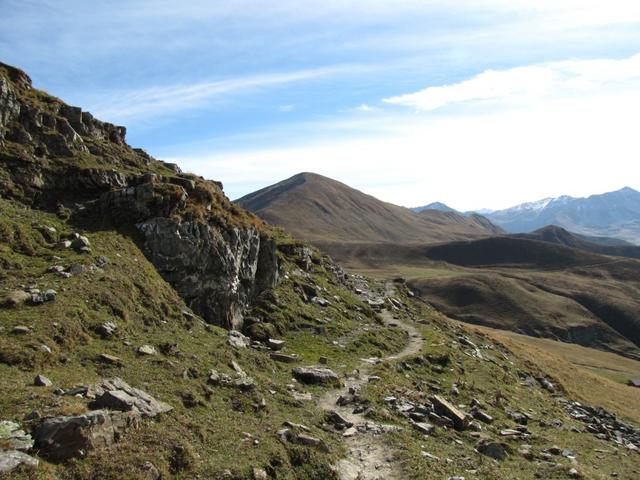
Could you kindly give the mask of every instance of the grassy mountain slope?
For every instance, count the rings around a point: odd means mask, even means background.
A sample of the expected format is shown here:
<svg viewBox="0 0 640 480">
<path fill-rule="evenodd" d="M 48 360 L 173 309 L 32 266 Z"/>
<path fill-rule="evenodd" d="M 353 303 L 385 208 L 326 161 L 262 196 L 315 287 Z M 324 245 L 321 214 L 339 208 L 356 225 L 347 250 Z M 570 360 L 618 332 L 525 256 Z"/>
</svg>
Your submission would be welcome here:
<svg viewBox="0 0 640 480">
<path fill-rule="evenodd" d="M 626 445 L 617 446 L 609 436 L 598 438 L 570 414 L 562 400 L 566 395 L 589 404 L 603 403 L 622 420 L 638 422 L 640 398 L 605 378 L 594 391 L 564 389 L 561 378 L 545 369 L 565 366 L 561 358 L 541 365 L 522 348 L 507 349 L 491 335 L 473 333 L 443 317 L 419 299 L 414 299 L 403 282 L 392 286 L 346 273 L 327 257 L 275 230 L 225 198 L 220 184 L 186 174 L 125 145 L 123 128 L 104 124 L 31 87 L 24 73 L 3 65 L 0 110 L 0 303 L 0 419 L 16 422 L 29 434 L 51 419 L 86 415 L 92 403 L 72 389 L 116 376 L 173 408 L 152 419 L 142 419 L 113 437 L 114 443 L 81 450 L 76 458 L 60 461 L 46 457 L 44 449 L 29 452 L 39 460 L 37 468 L 22 466 L 7 475 L 14 480 L 219 479 L 339 480 L 338 459 L 350 458 L 344 430 L 337 429 L 317 402 L 334 388 L 328 385 L 307 385 L 293 378 L 293 367 L 321 364 L 333 370 L 341 383 L 366 363 L 376 376 L 352 399 L 374 429 L 390 424 L 392 432 L 379 438 L 403 479 L 464 477 L 503 480 L 518 478 L 571 478 L 575 467 L 584 478 L 635 478 L 640 470 L 639 454 Z M 427 437 L 388 398 L 425 402 L 436 391 L 468 411 L 474 398 L 495 420 L 463 431 L 439 426 Z M 392 358 L 409 340 L 404 330 L 384 321 L 374 307 L 413 327 L 424 340 L 422 349 L 401 360 Z M 224 330 L 211 305 L 231 314 L 241 312 L 239 328 L 252 337 L 251 346 L 233 346 L 229 339 L 239 337 Z M 508 455 L 499 463 L 476 450 L 480 437 L 504 443 Z M 526 436 L 502 438 L 501 429 L 517 427 L 512 410 L 524 411 L 530 418 Z M 272 355 L 267 339 L 283 340 L 287 364 Z M 545 450 L 556 445 L 573 450 L 577 464 L 560 454 L 550 459 Z M 258 278 L 256 271 L 276 265 L 278 281 L 269 276 Z M 205 268 L 187 261 L 205 251 Z M 630 406 L 621 407 L 609 400 L 617 392 Z M 35 386 L 34 376 L 45 375 L 52 385 Z M 546 378 L 557 386 L 550 392 L 535 378 Z M 577 371 L 571 381 L 588 383 L 592 379 Z M 35 300 L 52 288 L 45 302 Z M 196 279 L 186 292 L 184 280 Z M 7 446 L 1 438 L 0 459 Z M 163 234 L 155 239 L 152 226 Z M 285 425 L 294 436 L 281 433 Z M 194 301 L 203 297 L 213 304 Z"/>
<path fill-rule="evenodd" d="M 351 268 L 367 274 L 389 278 L 395 276 L 406 277 L 423 298 L 451 317 L 471 323 L 511 330 L 531 335 L 552 338 L 615 352 L 636 358 L 640 355 L 639 279 L 640 261 L 633 259 L 605 256 L 554 243 L 515 236 L 503 236 L 430 245 L 343 245 L 333 251 L 334 256 Z"/>
<path fill-rule="evenodd" d="M 406 208 L 383 202 L 334 180 L 312 173 L 302 173 L 281 182 L 248 195 L 235 202 L 255 213 L 271 224 L 281 226 L 300 238 L 313 242 L 355 243 L 360 242 L 388 242 L 407 243 L 440 241 L 476 237 L 492 234 L 497 231 L 496 227 L 478 218 L 468 218 L 454 213 L 429 210 L 418 214 Z"/>
<path fill-rule="evenodd" d="M 615 239 L 603 237 L 590 237 L 572 233 L 560 227 L 551 225 L 527 234 L 514 235 L 519 238 L 525 238 L 553 243 L 598 254 L 625 257 L 640 259 L 640 247 L 629 244 L 624 245 L 624 241 L 620 242 Z"/>
</svg>

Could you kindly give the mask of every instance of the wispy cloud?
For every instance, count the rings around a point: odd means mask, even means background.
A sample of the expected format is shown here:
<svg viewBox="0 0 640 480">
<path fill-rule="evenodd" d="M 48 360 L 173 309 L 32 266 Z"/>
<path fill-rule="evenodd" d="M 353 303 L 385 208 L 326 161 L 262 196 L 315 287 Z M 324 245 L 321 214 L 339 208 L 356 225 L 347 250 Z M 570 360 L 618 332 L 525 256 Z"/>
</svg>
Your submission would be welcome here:
<svg viewBox="0 0 640 480">
<path fill-rule="evenodd" d="M 629 173 L 635 170 L 637 143 L 634 120 L 640 108 L 640 54 L 625 59 L 573 60 L 512 68 L 478 75 L 456 84 L 430 88 L 427 98 L 407 96 L 404 104 L 425 112 L 417 115 L 412 110 L 379 108 L 364 115 L 353 109 L 309 126 L 298 134 L 290 127 L 282 126 L 283 131 L 270 130 L 268 137 L 276 145 L 268 145 L 264 142 L 249 142 L 248 148 L 214 152 L 210 147 L 179 156 L 179 162 L 201 174 L 223 178 L 228 192 L 233 198 L 301 171 L 316 171 L 339 179 L 388 201 L 409 206 L 440 200 L 468 210 L 482 205 L 499 208 L 533 199 L 568 194 L 581 196 L 596 192 L 617 189 L 629 183 Z M 379 185 L 381 178 L 389 180 L 389 185 Z M 481 102 L 486 108 L 475 108 Z"/>
<path fill-rule="evenodd" d="M 469 79 L 454 84 L 428 87 L 418 92 L 385 98 L 385 103 L 412 107 L 421 111 L 429 111 L 460 103 L 487 102 L 525 102 L 538 101 L 541 97 L 559 94 L 577 94 L 601 88 L 613 83 L 617 84 L 640 79 L 640 53 L 631 57 L 619 60 L 611 59 L 555 62 L 544 65 L 525 66 L 502 70 L 487 70 Z"/>
<path fill-rule="evenodd" d="M 187 85 L 176 85 L 165 87 L 153 87 L 134 91 L 111 93 L 106 98 L 97 101 L 94 109 L 97 116 L 119 122 L 141 117 L 149 117 L 206 106 L 213 99 L 237 94 L 245 92 L 280 86 L 297 82 L 309 81 L 329 76 L 357 71 L 366 68 L 352 65 L 339 65 L 333 66 L 289 72 L 246 76 L 198 83 Z M 290 111 L 292 106 L 284 106 L 290 109 L 282 111 Z"/>
<path fill-rule="evenodd" d="M 365 103 L 363 103 L 353 109 L 356 111 L 363 112 L 370 112 L 375 110 L 375 108 Z"/>
</svg>

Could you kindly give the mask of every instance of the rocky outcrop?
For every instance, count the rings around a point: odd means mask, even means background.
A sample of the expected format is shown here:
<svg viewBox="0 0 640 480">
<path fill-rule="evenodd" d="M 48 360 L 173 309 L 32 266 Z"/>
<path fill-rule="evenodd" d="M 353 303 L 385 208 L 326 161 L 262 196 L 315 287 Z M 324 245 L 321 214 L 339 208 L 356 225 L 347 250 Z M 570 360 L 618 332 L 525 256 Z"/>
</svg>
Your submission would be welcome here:
<svg viewBox="0 0 640 480">
<path fill-rule="evenodd" d="M 17 119 L 20 113 L 20 106 L 17 97 L 11 88 L 8 80 L 1 76 L 0 77 L 0 141 L 4 138 L 4 134 L 10 123 Z"/>
<path fill-rule="evenodd" d="M 55 211 L 64 216 L 71 214 L 80 221 L 101 219 L 113 226 L 136 225 L 141 234 L 143 251 L 160 273 L 177 291 L 191 308 L 208 322 L 230 329 L 241 329 L 244 315 L 257 295 L 276 285 L 278 273 L 276 243 L 256 226 L 260 224 L 228 200 L 222 190 L 222 184 L 184 173 L 175 165 L 155 160 L 143 150 L 130 148 L 125 141 L 125 128 L 102 122 L 80 108 L 71 106 L 32 88 L 30 78 L 18 69 L 0 63 L 0 143 L 4 137 L 9 148 L 0 149 L 0 190 L 4 195 L 27 204 Z"/>
<path fill-rule="evenodd" d="M 274 240 L 260 234 L 254 227 L 220 229 L 206 223 L 196 222 L 182 222 L 168 218 L 153 218 L 136 225 L 144 237 L 144 250 L 148 257 L 161 274 L 178 292 L 189 306 L 208 322 L 230 329 L 242 329 L 244 314 L 257 294 L 274 286 L 277 280 L 277 260 Z"/>
<path fill-rule="evenodd" d="M 33 467 L 38 465 L 38 460 L 25 453 L 31 449 L 34 443 L 30 435 L 24 432 L 21 427 L 17 423 L 10 421 L 0 421 L 0 474 L 11 472 L 20 465 L 27 465 Z"/>
<path fill-rule="evenodd" d="M 53 202 L 85 200 L 114 187 L 121 188 L 127 184 L 122 173 L 115 172 L 114 167 L 146 166 L 153 161 L 147 154 L 128 148 L 125 139 L 126 129 L 96 119 L 89 113 L 65 104 L 58 99 L 32 88 L 30 78 L 19 69 L 0 63 L 0 146 L 10 147 L 0 152 L 3 164 L 0 185 L 4 195 L 32 204 L 49 207 L 56 206 Z"/>
<path fill-rule="evenodd" d="M 50 459 L 55 461 L 64 460 L 75 457 L 83 457 L 88 450 L 107 447 L 112 444 L 127 430 L 138 426 L 140 419 L 140 414 L 135 411 L 123 412 L 119 411 L 97 410 L 82 415 L 65 417 L 57 417 L 46 420 L 34 430 L 34 437 L 40 453 Z"/>
<path fill-rule="evenodd" d="M 172 410 L 171 406 L 156 399 L 142 390 L 132 387 L 119 378 L 115 377 L 98 384 L 78 387 L 62 393 L 66 395 L 72 395 L 95 399 L 89 406 L 98 409 L 81 415 L 57 417 L 46 419 L 35 428 L 33 435 L 40 453 L 52 460 L 59 461 L 75 457 L 83 457 L 88 450 L 102 448 L 117 442 L 126 431 L 138 427 L 142 419 L 154 417 Z"/>
<path fill-rule="evenodd" d="M 72 128 L 81 135 L 89 136 L 99 140 L 107 141 L 115 143 L 119 145 L 125 145 L 126 128 L 122 126 L 116 126 L 112 124 L 100 121 L 94 118 L 92 114 L 84 111 L 79 107 L 64 105 L 60 108 L 60 113 L 69 123 Z"/>
</svg>

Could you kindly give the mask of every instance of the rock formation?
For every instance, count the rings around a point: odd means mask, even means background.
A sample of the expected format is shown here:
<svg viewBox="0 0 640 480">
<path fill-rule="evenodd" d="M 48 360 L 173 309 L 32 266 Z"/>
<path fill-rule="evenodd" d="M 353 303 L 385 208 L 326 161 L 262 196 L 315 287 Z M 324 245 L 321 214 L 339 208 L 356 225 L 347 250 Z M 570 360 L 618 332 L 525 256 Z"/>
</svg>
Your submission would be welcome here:
<svg viewBox="0 0 640 480">
<path fill-rule="evenodd" d="M 156 160 L 140 149 L 131 149 L 125 142 L 126 128 L 97 120 L 91 114 L 31 88 L 29 76 L 17 69 L 0 63 L 0 143 L 5 146 L 0 169 L 0 189 L 10 198 L 64 215 L 73 215 L 81 222 L 98 218 L 115 226 L 135 225 L 141 236 L 143 250 L 161 274 L 185 300 L 190 307 L 208 322 L 230 329 L 242 329 L 244 315 L 257 295 L 276 285 L 278 268 L 275 242 L 262 222 L 233 206 L 223 193 L 221 184 L 181 172 L 175 165 Z"/>
</svg>

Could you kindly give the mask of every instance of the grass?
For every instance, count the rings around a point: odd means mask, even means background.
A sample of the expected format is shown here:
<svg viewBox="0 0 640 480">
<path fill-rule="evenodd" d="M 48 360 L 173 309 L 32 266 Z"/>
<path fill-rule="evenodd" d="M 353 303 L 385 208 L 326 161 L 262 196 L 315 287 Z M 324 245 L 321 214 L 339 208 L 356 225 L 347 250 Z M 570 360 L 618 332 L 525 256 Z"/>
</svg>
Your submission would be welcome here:
<svg viewBox="0 0 640 480">
<path fill-rule="evenodd" d="M 457 475 L 473 479 L 508 480 L 538 478 L 569 479 L 568 470 L 574 466 L 566 457 L 555 458 L 553 463 L 526 461 L 517 450 L 527 443 L 536 455 L 546 448 L 557 445 L 577 451 L 577 468 L 584 478 L 595 479 L 610 478 L 611 473 L 616 472 L 620 478 L 635 478 L 640 470 L 640 460 L 636 453 L 628 453 L 590 435 L 573 431 L 571 427 L 582 428 L 582 424 L 571 419 L 552 395 L 537 386 L 530 388 L 520 385 L 519 372 L 527 371 L 534 375 L 548 372 L 573 394 L 573 385 L 583 384 L 579 398 L 588 403 L 606 404 L 607 394 L 598 388 L 590 392 L 592 376 L 587 372 L 573 370 L 569 373 L 573 378 L 571 384 L 565 383 L 570 375 L 558 376 L 559 366 L 553 367 L 549 357 L 541 361 L 538 353 L 524 348 L 519 344 L 502 342 L 492 335 L 468 333 L 473 341 L 481 347 L 485 360 L 465 355 L 461 348 L 455 346 L 455 332 L 467 328 L 455 322 L 451 323 L 433 311 L 414 304 L 415 314 L 427 320 L 419 326 L 427 341 L 422 351 L 412 359 L 376 367 L 374 372 L 382 381 L 367 385 L 363 392 L 375 410 L 374 417 L 399 425 L 404 429 L 390 438 L 390 448 L 395 450 L 408 478 L 446 478 Z M 487 412 L 496 419 L 490 426 L 482 424 L 482 436 L 506 442 L 509 454 L 505 461 L 497 462 L 478 454 L 474 449 L 478 437 L 469 431 L 459 432 L 438 428 L 434 435 L 424 436 L 412 428 L 405 418 L 390 409 L 383 399 L 390 395 L 419 402 L 432 394 L 428 386 L 436 382 L 442 389 L 442 394 L 468 410 L 472 399 L 479 399 Z M 505 406 L 532 415 L 528 427 L 532 434 L 528 440 L 505 440 L 498 435 L 501 429 L 514 427 L 515 423 L 505 415 Z M 625 405 L 631 398 L 624 395 L 617 399 L 619 414 L 627 410 L 637 422 L 638 400 Z M 428 357 L 449 357 L 444 371 L 434 370 Z M 448 391 L 455 382 L 460 393 L 452 398 Z M 427 452 L 441 458 L 435 461 L 427 459 L 421 452 Z M 556 419 L 563 425 L 559 428 L 549 425 Z"/>
<path fill-rule="evenodd" d="M 640 374 L 640 362 L 617 355 L 571 344 L 544 339 L 539 339 L 504 331 L 495 330 L 484 327 L 472 327 L 506 346 L 512 350 L 517 351 L 524 360 L 535 363 L 558 379 L 571 395 L 587 403 L 600 405 L 635 423 L 640 423 L 640 389 L 630 387 L 625 384 L 627 380 Z"/>
<path fill-rule="evenodd" d="M 295 266 L 295 259 L 283 257 L 285 276 L 272 295 L 277 305 L 261 304 L 258 312 L 270 320 L 286 343 L 285 352 L 302 356 L 297 364 L 275 363 L 265 353 L 251 349 L 235 350 L 228 345 L 224 331 L 183 315 L 184 303 L 158 275 L 129 237 L 110 230 L 88 232 L 94 256 L 51 249 L 51 240 L 74 232 L 78 227 L 49 214 L 29 209 L 10 201 L 0 200 L 0 256 L 3 260 L 0 294 L 27 283 L 58 290 L 58 300 L 36 307 L 0 310 L 0 409 L 3 419 L 14 419 L 29 428 L 25 416 L 34 410 L 45 416 L 79 414 L 87 408 L 84 399 L 54 396 L 52 389 L 89 383 L 114 375 L 174 406 L 173 412 L 147 422 L 108 449 L 90 452 L 84 459 L 58 464 L 42 461 L 39 469 L 17 473 L 16 479 L 145 479 L 142 463 L 150 460 L 166 478 L 221 478 L 227 468 L 235 479 L 251 479 L 253 466 L 264 468 L 276 479 L 334 479 L 330 464 L 346 454 L 341 438 L 324 425 L 324 415 L 313 402 L 293 398 L 289 390 L 292 366 L 316 364 L 325 356 L 329 367 L 343 375 L 358 367 L 361 358 L 386 356 L 401 349 L 407 337 L 400 329 L 384 327 L 374 312 L 353 295 L 318 257 L 308 273 Z M 417 321 L 426 341 L 423 351 L 413 359 L 373 368 L 382 381 L 367 385 L 363 392 L 372 407 L 371 419 L 399 424 L 404 430 L 385 439 L 409 478 L 445 478 L 456 475 L 480 479 L 534 478 L 536 471 L 548 478 L 567 478 L 569 462 L 560 458 L 560 467 L 523 461 L 516 452 L 521 442 L 512 442 L 509 459 L 498 464 L 474 452 L 476 439 L 469 434 L 440 429 L 430 438 L 417 434 L 403 417 L 389 411 L 383 399 L 390 395 L 418 398 L 429 394 L 428 384 L 438 381 L 446 397 L 454 381 L 461 392 L 455 403 L 468 405 L 472 398 L 480 398 L 497 422 L 483 432 L 495 437 L 497 429 L 512 426 L 500 405 L 492 405 L 497 396 L 516 410 L 530 412 L 536 420 L 561 419 L 565 427 L 558 429 L 532 422 L 533 437 L 527 441 L 536 452 L 555 444 L 578 451 L 579 469 L 588 478 L 604 478 L 615 469 L 622 478 L 633 478 L 639 467 L 638 458 L 620 451 L 605 455 L 595 450 L 613 451 L 612 446 L 588 434 L 575 433 L 567 428 L 573 424 L 552 396 L 538 388 L 526 389 L 518 383 L 518 371 L 546 369 L 576 397 L 624 413 L 624 409 L 605 403 L 607 383 L 577 390 L 576 385 L 593 381 L 589 373 L 579 369 L 568 371 L 569 380 L 561 375 L 564 366 L 512 340 L 478 332 L 473 339 L 478 345 L 494 345 L 482 351 L 496 362 L 468 358 L 454 342 L 461 326 L 450 322 L 419 300 L 409 301 L 405 287 L 397 283 L 398 297 L 408 306 L 394 312 L 403 321 Z M 275 434 L 285 421 L 305 424 L 331 447 L 329 454 L 280 442 Z M 257 383 L 255 391 L 243 393 L 231 387 L 207 385 L 208 369 L 232 374 L 231 360 L 236 360 Z M 64 279 L 46 271 L 51 264 L 91 263 L 98 254 L 110 259 L 103 271 L 87 272 Z M 168 342 L 177 344 L 179 354 L 140 357 L 135 350 L 144 343 L 158 347 Z M 119 324 L 116 337 L 104 341 L 94 331 L 96 324 L 113 319 Z M 306 300 L 305 289 L 312 288 L 332 303 L 324 308 Z M 95 360 L 102 351 L 122 358 L 123 366 L 105 366 Z M 52 388 L 32 387 L 33 376 L 42 373 L 55 382 Z M 18 337 L 8 333 L 17 324 L 29 325 L 33 333 Z M 443 371 L 432 368 L 429 358 L 449 359 Z M 191 393 L 197 401 L 196 407 L 186 407 L 181 400 L 184 393 Z M 321 395 L 324 388 L 299 386 L 295 389 Z M 56 228 L 55 238 L 46 238 L 42 225 Z M 444 459 L 435 463 L 422 456 L 422 450 Z M 629 402 L 627 417 L 633 417 L 634 404 L 628 397 L 619 397 Z M 264 398 L 267 406 L 264 410 L 253 407 Z M 51 355 L 40 350 L 42 343 L 51 348 Z"/>
<path fill-rule="evenodd" d="M 25 416 L 35 410 L 44 416 L 78 414 L 87 408 L 84 400 L 53 395 L 53 389 L 85 384 L 116 375 L 175 407 L 173 411 L 157 420 L 144 422 L 141 429 L 127 433 L 122 441 L 107 450 L 90 452 L 85 459 L 62 464 L 43 463 L 37 471 L 19 473 L 14 478 L 104 479 L 143 478 L 142 463 L 151 460 L 167 478 L 216 478 L 229 468 L 236 478 L 250 478 L 252 467 L 264 467 L 282 479 L 333 478 L 327 466 L 343 452 L 340 440 L 322 429 L 322 415 L 312 403 L 295 400 L 286 387 L 292 382 L 291 365 L 272 362 L 267 354 L 252 349 L 234 350 L 226 343 L 226 332 L 183 315 L 184 304 L 128 237 L 111 230 L 88 232 L 92 247 L 92 255 L 53 249 L 39 226 L 55 227 L 58 237 L 73 233 L 78 228 L 48 213 L 31 210 L 8 200 L 0 200 L 0 257 L 2 261 L 0 295 L 22 285 L 36 285 L 42 289 L 53 288 L 59 293 L 55 302 L 0 311 L 0 409 L 3 419 L 13 419 L 28 427 Z M 285 279 L 276 291 L 282 305 L 269 315 L 287 340 L 286 353 L 300 353 L 304 364 L 317 364 L 320 355 L 328 357 L 330 367 L 341 373 L 353 367 L 359 357 L 381 356 L 403 342 L 403 335 L 382 327 L 371 310 L 338 285 L 321 265 L 315 265 L 310 277 L 302 279 L 326 290 L 322 294 L 332 299 L 332 305 L 324 308 L 306 302 L 293 285 L 303 280 Z M 275 434 L 285 421 L 306 424 L 312 429 L 312 435 L 322 438 L 332 447 L 329 454 L 281 443 Z M 230 361 L 235 359 L 256 382 L 256 389 L 246 394 L 230 387 L 206 385 L 207 371 L 213 367 L 222 373 L 232 373 Z M 104 255 L 110 260 L 103 270 L 89 271 L 65 279 L 46 271 L 50 265 L 93 264 L 97 255 Z M 179 355 L 138 356 L 136 349 L 144 343 L 159 347 L 167 342 L 177 344 Z M 112 319 L 118 324 L 117 336 L 105 341 L 95 333 L 95 326 Z M 123 366 L 105 366 L 95 359 L 102 352 L 121 357 Z M 32 387 L 35 374 L 44 374 L 55 383 L 51 388 Z M 189 453 L 182 470 L 176 470 L 173 457 L 176 449 Z M 200 404 L 192 409 L 182 405 L 182 394 L 191 392 Z M 13 326 L 25 324 L 33 331 L 24 337 L 11 334 Z M 253 408 L 263 397 L 267 404 L 265 411 Z M 308 328 L 310 324 L 325 327 L 322 331 Z M 334 346 L 332 341 L 342 341 L 344 348 Z M 51 355 L 42 350 L 41 345 L 51 348 Z M 315 320 L 330 318 L 328 325 Z"/>
</svg>

